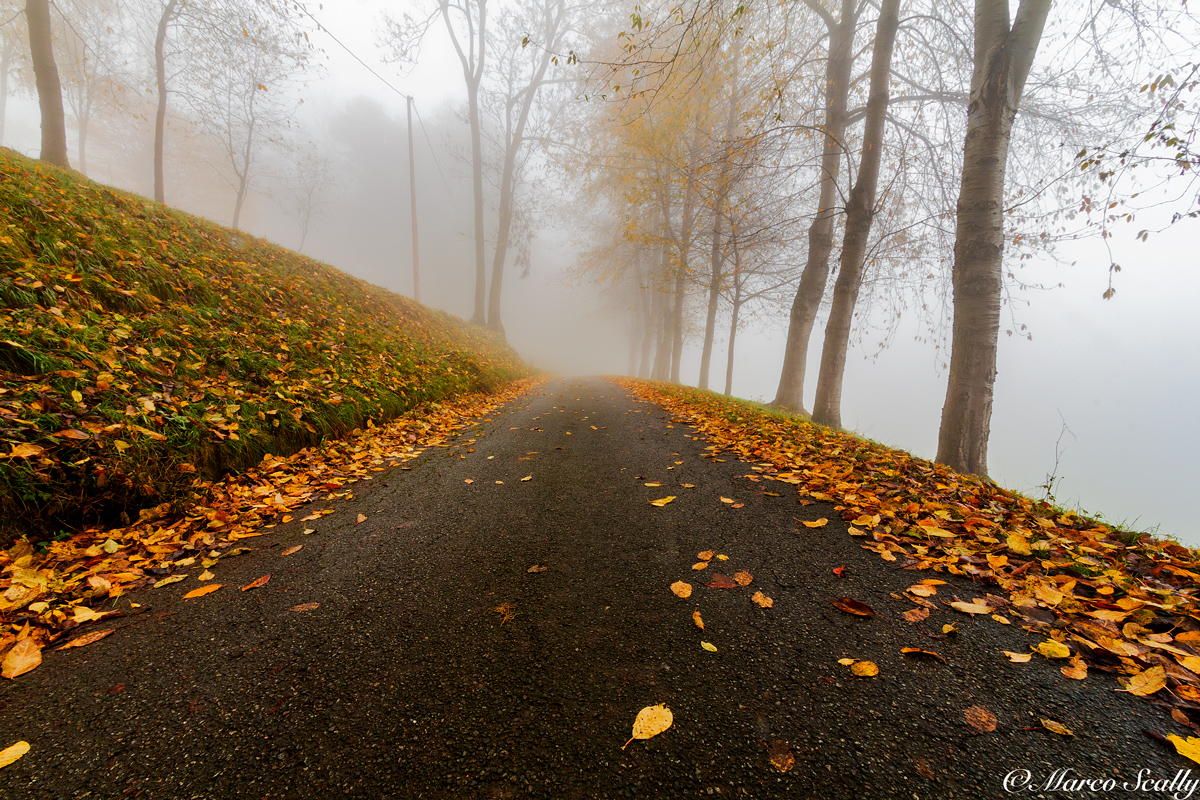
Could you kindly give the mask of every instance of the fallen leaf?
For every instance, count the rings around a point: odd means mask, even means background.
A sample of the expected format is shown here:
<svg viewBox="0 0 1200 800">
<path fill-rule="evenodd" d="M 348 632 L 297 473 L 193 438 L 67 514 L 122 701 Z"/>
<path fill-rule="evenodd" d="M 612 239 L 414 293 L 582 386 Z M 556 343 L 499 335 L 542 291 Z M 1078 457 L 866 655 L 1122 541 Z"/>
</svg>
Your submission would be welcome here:
<svg viewBox="0 0 1200 800">
<path fill-rule="evenodd" d="M 1071 655 L 1071 650 L 1061 643 L 1052 639 L 1050 639 L 1041 643 L 1033 649 L 1048 658 L 1069 658 Z"/>
<path fill-rule="evenodd" d="M 12 445 L 11 453 L 3 457 L 14 458 L 29 458 L 41 455 L 45 452 L 45 448 L 31 443 L 20 443 Z"/>
<path fill-rule="evenodd" d="M 779 773 L 785 773 L 791 770 L 795 764 L 794 754 L 788 745 L 784 742 L 775 739 L 770 745 L 768 749 L 768 753 L 771 764 Z"/>
<path fill-rule="evenodd" d="M 1025 556 L 1031 556 L 1032 552 L 1027 541 L 1024 537 L 1017 534 L 1011 534 L 1007 536 L 1007 545 L 1010 551 L 1018 555 Z"/>
<path fill-rule="evenodd" d="M 360 512 L 357 516 L 356 524 L 360 524 L 367 520 L 367 516 L 361 513 Z"/>
<path fill-rule="evenodd" d="M 751 574 L 744 570 L 740 570 L 733 575 L 736 583 L 740 586 L 747 586 L 751 583 L 753 579 Z"/>
<path fill-rule="evenodd" d="M 708 562 L 704 561 L 700 561 L 692 565 L 692 570 L 704 570 L 709 566 Z"/>
<path fill-rule="evenodd" d="M 1166 738 L 1172 742 L 1177 752 L 1177 753 L 1195 762 L 1200 763 L 1200 738 L 1194 737 L 1188 737 L 1186 740 L 1176 734 L 1171 734 Z"/>
<path fill-rule="evenodd" d="M 958 632 L 957 626 L 952 624 L 944 624 L 942 628 L 942 634 L 947 635 Z"/>
<path fill-rule="evenodd" d="M 843 658 L 838 660 L 838 663 L 844 666 L 849 666 L 855 663 L 856 659 L 850 658 Z"/>
<path fill-rule="evenodd" d="M 821 518 L 815 521 L 806 521 L 802 523 L 805 527 L 816 529 L 817 528 L 824 527 L 828 522 L 828 518 Z"/>
<path fill-rule="evenodd" d="M 159 588 L 163 586 L 182 581 L 186 578 L 186 575 L 178 574 L 163 578 L 155 582 L 153 588 Z"/>
<path fill-rule="evenodd" d="M 693 612 L 692 618 L 694 623 L 699 629 L 704 630 L 704 624 L 699 609 Z"/>
<path fill-rule="evenodd" d="M 873 662 L 867 661 L 857 661 L 850 666 L 851 672 L 858 677 L 876 677 L 879 673 L 879 668 Z"/>
<path fill-rule="evenodd" d="M 470 478 L 468 478 L 463 481 L 466 484 L 473 484 L 474 480 Z"/>
<path fill-rule="evenodd" d="M 995 731 L 997 726 L 997 718 L 989 711 L 979 706 L 972 706 L 965 711 L 965 719 L 968 725 L 978 733 L 985 733 Z"/>
<path fill-rule="evenodd" d="M 239 590 L 243 592 L 259 588 L 265 585 L 269 582 L 271 576 L 268 574 L 259 578 L 244 586 Z"/>
<path fill-rule="evenodd" d="M 736 502 L 734 499 L 722 496 L 721 495 L 720 500 L 722 503 L 729 504 Z"/>
<path fill-rule="evenodd" d="M 1196 726 L 1186 714 L 1176 708 L 1171 710 L 1171 716 L 1176 722 L 1191 728 L 1195 728 Z"/>
<path fill-rule="evenodd" d="M 905 620 L 911 623 L 917 623 L 923 621 L 929 617 L 931 611 L 927 608 L 915 608 L 903 613 Z"/>
<path fill-rule="evenodd" d="M 970 603 L 962 601 L 955 601 L 948 604 L 953 608 L 961 612 L 973 615 L 978 614 L 989 614 L 993 611 L 989 606 L 977 603 Z"/>
<path fill-rule="evenodd" d="M 697 487 L 693 484 L 687 483 L 682 483 L 679 485 L 683 488 L 695 488 Z"/>
<path fill-rule="evenodd" d="M 727 576 L 720 573 L 713 573 L 711 581 L 706 585 L 710 588 L 725 589 L 730 589 L 737 588 L 739 584 Z"/>
<path fill-rule="evenodd" d="M 992 614 L 991 618 L 1001 624 L 1008 625 L 1012 624 L 1010 620 L 1003 616 L 999 614 Z"/>
<path fill-rule="evenodd" d="M 20 640 L 9 650 L 0 666 L 0 676 L 9 679 L 13 679 L 36 668 L 42 663 L 41 648 L 30 638 L 25 638 Z"/>
<path fill-rule="evenodd" d="M 1039 719 L 1044 728 L 1056 734 L 1066 736 L 1074 736 L 1073 732 L 1065 726 L 1055 721 L 1042 718 Z"/>
<path fill-rule="evenodd" d="M 190 599 L 200 597 L 212 593 L 224 586 L 220 584 L 211 584 L 206 586 L 196 589 L 184 595 L 183 599 Z"/>
<path fill-rule="evenodd" d="M 875 615 L 874 610 L 868 605 L 860 601 L 847 597 L 834 599 L 833 603 L 834 607 L 844 612 L 861 616 L 871 616 Z"/>
<path fill-rule="evenodd" d="M 304 612 L 316 609 L 321 604 L 318 602 L 310 602 L 291 607 L 289 610 L 297 612 Z"/>
<path fill-rule="evenodd" d="M 1122 681 L 1126 688 L 1118 691 L 1125 691 L 1140 696 L 1148 696 L 1166 687 L 1166 677 L 1164 667 L 1159 664 Z"/>
<path fill-rule="evenodd" d="M 1088 672 L 1087 664 L 1078 657 L 1070 659 L 1069 663 L 1060 668 L 1061 673 L 1068 678 L 1078 680 L 1086 679 Z"/>
<path fill-rule="evenodd" d="M 908 592 L 921 597 L 928 597 L 936 595 L 936 587 L 923 584 L 918 584 L 908 588 Z"/>
<path fill-rule="evenodd" d="M 715 554 L 713 550 L 707 550 L 701 552 L 697 554 L 697 558 L 704 561 L 708 561 L 712 560 Z"/>
<path fill-rule="evenodd" d="M 528 569 L 526 573 L 539 573 L 547 571 L 548 567 L 535 564 Z"/>
<path fill-rule="evenodd" d="M 298 544 L 283 551 L 280 555 L 281 557 L 290 555 L 295 553 L 300 550 L 304 546 L 302 544 Z"/>
<path fill-rule="evenodd" d="M 701 645 L 704 650 L 711 652 L 717 652 L 717 647 L 711 643 L 702 641 Z"/>
<path fill-rule="evenodd" d="M 666 497 L 649 501 L 651 505 L 659 507 L 663 507 L 674 500 L 677 496 L 668 496 Z"/>
<path fill-rule="evenodd" d="M 690 584 L 681 581 L 677 581 L 670 586 L 671 591 L 677 596 L 681 598 L 686 599 L 691 596 L 693 589 Z"/>
<path fill-rule="evenodd" d="M 947 663 L 944 657 L 935 652 L 913 647 L 903 647 L 900 652 L 905 655 L 931 657 L 940 661 L 943 663 Z"/>
<path fill-rule="evenodd" d="M 524 482 L 531 481 L 533 476 L 530 474 L 520 479 L 521 482 Z"/>
<path fill-rule="evenodd" d="M 761 591 L 757 591 L 751 598 L 751 601 L 763 608 L 773 608 L 773 600 L 769 597 L 765 596 Z"/>
<path fill-rule="evenodd" d="M 649 487 L 661 487 L 663 484 L 660 482 L 655 481 L 653 482 L 648 482 L 644 483 L 644 486 Z"/>
<path fill-rule="evenodd" d="M 0 752 L 0 768 L 7 766 L 18 760 L 30 750 L 30 746 L 28 742 L 24 741 L 19 741 Z"/>
<path fill-rule="evenodd" d="M 201 574 L 197 576 L 197 580 L 202 581 L 207 581 L 212 579 L 216 576 L 209 569 L 205 569 Z"/>
<path fill-rule="evenodd" d="M 835 576 L 841 578 L 846 568 L 845 564 L 837 567 L 832 568 L 832 571 Z"/>
<path fill-rule="evenodd" d="M 670 710 L 663 703 L 655 706 L 647 706 L 640 711 L 635 719 L 630 740 L 626 742 L 622 749 L 623 751 L 634 739 L 648 739 L 661 733 L 671 727 L 673 723 L 673 716 Z"/>
<path fill-rule="evenodd" d="M 723 554 L 719 554 L 715 557 L 719 560 L 724 561 L 728 561 L 729 557 Z"/>
<path fill-rule="evenodd" d="M 103 614 L 85 606 L 79 606 L 74 609 L 73 621 L 80 624 L 100 619 L 103 617 Z"/>
<path fill-rule="evenodd" d="M 76 638 L 56 648 L 56 650 L 62 650 L 89 645 L 106 637 L 115 632 L 116 629 L 105 629 L 90 632 L 82 636 Z"/>
<path fill-rule="evenodd" d="M 734 509 L 738 509 L 744 507 L 744 503 L 739 502 L 729 506 Z"/>
<path fill-rule="evenodd" d="M 1000 651 L 1013 663 L 1025 663 L 1031 661 L 1032 657 L 1032 653 L 1020 653 L 1004 650 Z"/>
</svg>

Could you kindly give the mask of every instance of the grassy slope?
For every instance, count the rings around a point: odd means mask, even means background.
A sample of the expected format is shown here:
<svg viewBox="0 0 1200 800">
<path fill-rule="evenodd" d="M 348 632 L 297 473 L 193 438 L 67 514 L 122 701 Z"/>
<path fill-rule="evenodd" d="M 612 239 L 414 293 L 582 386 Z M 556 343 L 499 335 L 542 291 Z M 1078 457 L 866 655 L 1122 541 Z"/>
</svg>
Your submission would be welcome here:
<svg viewBox="0 0 1200 800">
<path fill-rule="evenodd" d="M 275 245 L 0 149 L 0 543 L 19 533 L 42 539 L 85 523 L 110 521 L 148 506 L 187 499 L 194 480 L 257 463 L 265 452 L 286 453 L 460 392 L 492 390 L 529 371 L 512 350 L 486 332 Z"/>
</svg>

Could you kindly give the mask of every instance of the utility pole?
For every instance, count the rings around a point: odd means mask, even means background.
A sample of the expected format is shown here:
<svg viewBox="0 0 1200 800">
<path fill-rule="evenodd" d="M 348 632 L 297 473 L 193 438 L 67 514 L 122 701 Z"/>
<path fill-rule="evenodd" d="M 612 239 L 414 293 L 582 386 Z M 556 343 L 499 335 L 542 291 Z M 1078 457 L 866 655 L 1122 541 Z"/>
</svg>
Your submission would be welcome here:
<svg viewBox="0 0 1200 800">
<path fill-rule="evenodd" d="M 412 96 L 406 96 L 407 104 L 408 154 L 409 161 L 412 255 L 414 289 L 414 300 L 419 303 L 420 297 L 419 258 L 418 241 L 417 204 L 414 147 L 413 139 L 412 114 L 413 100 Z"/>
</svg>

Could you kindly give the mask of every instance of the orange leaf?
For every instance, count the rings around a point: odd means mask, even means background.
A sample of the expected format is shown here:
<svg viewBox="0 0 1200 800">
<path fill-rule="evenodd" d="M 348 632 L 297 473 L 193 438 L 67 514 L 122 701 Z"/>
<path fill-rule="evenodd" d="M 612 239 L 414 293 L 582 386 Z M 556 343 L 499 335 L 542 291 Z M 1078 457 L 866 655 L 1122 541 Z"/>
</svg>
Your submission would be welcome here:
<svg viewBox="0 0 1200 800">
<path fill-rule="evenodd" d="M 240 588 L 243 592 L 261 587 L 267 584 L 271 576 L 269 574 L 261 577 Z"/>
<path fill-rule="evenodd" d="M 115 632 L 115 629 L 104 629 L 91 632 L 72 640 L 61 646 L 56 648 L 58 650 L 63 650 L 71 648 L 86 646 L 102 639 Z"/>
<path fill-rule="evenodd" d="M 359 513 L 357 516 L 356 524 L 360 524 L 365 521 L 366 521 L 367 517 L 366 515 Z"/>
<path fill-rule="evenodd" d="M 42 663 L 41 648 L 30 638 L 25 638 L 18 641 L 9 651 L 3 660 L 0 675 L 5 678 L 12 679 L 33 670 Z"/>
<path fill-rule="evenodd" d="M 740 586 L 747 586 L 751 583 L 753 579 L 751 574 L 743 569 L 734 574 L 734 581 Z"/>
<path fill-rule="evenodd" d="M 834 607 L 847 613 L 862 616 L 870 616 L 875 615 L 874 610 L 868 605 L 860 601 L 847 597 L 844 597 L 833 600 Z"/>
<path fill-rule="evenodd" d="M 281 553 L 281 557 L 290 555 L 300 550 L 304 546 L 301 544 L 299 544 L 287 549 Z"/>
<path fill-rule="evenodd" d="M 997 726 L 997 718 L 989 711 L 979 706 L 973 706 L 965 711 L 965 717 L 967 724 L 978 733 L 985 733 L 995 731 Z"/>
<path fill-rule="evenodd" d="M 184 595 L 183 599 L 190 599 L 200 597 L 212 593 L 224 586 L 220 584 L 212 584 L 194 590 Z"/>
<path fill-rule="evenodd" d="M 318 602 L 311 602 L 309 603 L 301 604 L 290 608 L 289 610 L 297 612 L 304 612 L 316 609 L 321 604 Z"/>
</svg>

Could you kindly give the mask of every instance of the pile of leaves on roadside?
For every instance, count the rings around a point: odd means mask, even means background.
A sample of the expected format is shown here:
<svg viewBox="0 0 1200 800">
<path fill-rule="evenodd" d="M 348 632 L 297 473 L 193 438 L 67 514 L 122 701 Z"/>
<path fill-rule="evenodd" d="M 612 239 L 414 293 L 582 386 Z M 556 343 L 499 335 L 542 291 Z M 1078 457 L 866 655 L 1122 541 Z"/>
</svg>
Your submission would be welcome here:
<svg viewBox="0 0 1200 800">
<path fill-rule="evenodd" d="M 383 426 L 357 430 L 342 441 L 333 441 L 283 458 L 266 455 L 257 467 L 205 486 L 204 501 L 181 514 L 171 512 L 168 504 L 144 511 L 136 523 L 116 529 L 93 528 L 39 547 L 24 539 L 0 554 L 0 651 L 4 677 L 15 677 L 39 665 L 43 647 L 89 643 L 104 634 L 102 630 L 76 637 L 80 625 L 128 615 L 131 609 L 117 609 L 112 601 L 129 591 L 146 586 L 167 586 L 203 570 L 195 577 L 202 582 L 218 577 L 220 561 L 245 553 L 255 538 L 295 518 L 315 530 L 330 508 L 315 506 L 303 513 L 300 507 L 351 497 L 350 485 L 416 457 L 426 448 L 442 445 L 449 437 L 499 405 L 530 389 L 537 379 L 525 379 L 499 393 L 471 395 L 443 404 L 435 404 Z"/>
<path fill-rule="evenodd" d="M 267 453 L 291 453 L 366 424 L 383 422 L 415 407 L 462 393 L 495 389 L 530 372 L 499 337 L 272 244 L 0 149 L 0 548 L 22 535 L 46 540 L 93 523 L 114 524 L 146 508 L 192 501 L 193 481 L 252 466 Z"/>
<path fill-rule="evenodd" d="M 678 419 L 706 435 L 710 458 L 725 452 L 757 465 L 749 479 L 794 484 L 802 502 L 823 501 L 835 505 L 852 534 L 866 539 L 862 547 L 906 570 L 943 572 L 969 577 L 981 586 L 979 598 L 941 597 L 936 580 L 921 581 L 898 596 L 916 604 L 904 617 L 916 625 L 932 609 L 992 617 L 999 624 L 1016 624 L 1042 638 L 1027 654 L 1004 654 L 1012 661 L 1027 661 L 1035 655 L 1059 662 L 1065 678 L 1084 680 L 1089 667 L 1116 675 L 1124 691 L 1167 702 L 1176 720 L 1193 727 L 1200 719 L 1200 561 L 1195 550 L 1147 535 L 1120 531 L 1098 521 L 1007 491 L 992 483 L 957 474 L 946 467 L 798 418 L 689 388 L 618 378 L 617 382 L 641 399 L 661 404 Z"/>
</svg>

